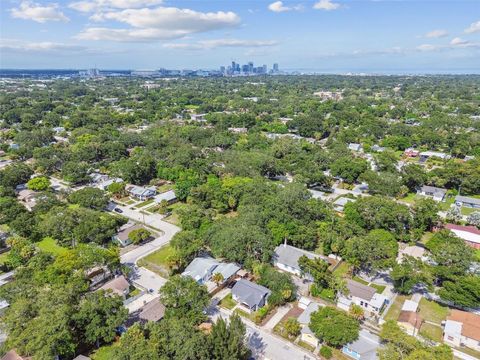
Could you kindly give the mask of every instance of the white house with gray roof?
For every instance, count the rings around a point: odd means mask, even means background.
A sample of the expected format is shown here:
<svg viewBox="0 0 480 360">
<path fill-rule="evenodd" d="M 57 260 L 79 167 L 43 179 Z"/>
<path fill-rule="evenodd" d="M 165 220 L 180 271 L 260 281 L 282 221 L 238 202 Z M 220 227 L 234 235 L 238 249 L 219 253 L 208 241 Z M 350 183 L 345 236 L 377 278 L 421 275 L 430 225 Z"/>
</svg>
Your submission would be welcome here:
<svg viewBox="0 0 480 360">
<path fill-rule="evenodd" d="M 240 269 L 238 265 L 231 263 L 224 263 L 220 262 L 213 258 L 209 257 L 197 257 L 189 264 L 182 274 L 182 276 L 189 276 L 194 279 L 197 283 L 201 284 L 205 284 L 211 280 L 214 274 L 219 273 L 223 276 L 223 283 L 225 283 L 231 279 Z"/>
<path fill-rule="evenodd" d="M 480 208 L 480 199 L 470 197 L 462 196 L 459 195 L 455 197 L 455 204 L 458 206 L 462 206 L 472 208 Z"/>
<path fill-rule="evenodd" d="M 153 186 L 149 187 L 145 187 L 133 185 L 130 186 L 125 189 L 128 191 L 129 195 L 143 201 L 154 197 L 156 193 L 156 188 Z"/>
<path fill-rule="evenodd" d="M 244 279 L 239 279 L 235 284 L 232 289 L 232 298 L 239 303 L 248 311 L 255 311 L 267 304 L 267 300 L 271 293 L 269 289 Z"/>
<path fill-rule="evenodd" d="M 272 258 L 273 260 L 273 265 L 281 270 L 291 273 L 300 277 L 302 276 L 300 267 L 298 261 L 301 256 L 305 256 L 311 259 L 321 258 L 327 262 L 328 262 L 328 258 L 323 256 L 306 251 L 286 244 L 283 244 L 276 247 Z M 305 274 L 304 277 L 310 280 L 313 280 L 309 274 Z"/>
<path fill-rule="evenodd" d="M 377 355 L 377 351 L 380 346 L 380 338 L 366 330 L 362 329 L 359 334 L 359 338 L 355 341 L 351 343 L 344 345 L 342 349 L 342 353 L 354 359 L 361 360 L 374 360 L 378 359 Z"/>
<path fill-rule="evenodd" d="M 307 306 L 302 314 L 297 319 L 302 328 L 300 334 L 301 340 L 307 343 L 316 348 L 319 344 L 319 340 L 312 331 L 309 327 L 309 325 L 312 313 L 318 311 L 322 305 L 318 303 L 314 302 L 310 302 L 308 306 Z"/>
<path fill-rule="evenodd" d="M 367 312 L 375 314 L 379 314 L 382 308 L 389 300 L 381 294 L 379 294 L 375 288 L 365 285 L 353 280 L 349 279 L 346 284 L 348 290 L 348 294 L 340 294 L 337 305 L 341 309 L 348 311 L 351 305 L 355 304 L 362 307 Z"/>
<path fill-rule="evenodd" d="M 441 202 L 445 200 L 445 198 L 447 191 L 446 189 L 434 187 L 432 186 L 422 186 L 417 192 L 417 194 L 426 197 L 428 197 L 438 202 Z"/>
</svg>

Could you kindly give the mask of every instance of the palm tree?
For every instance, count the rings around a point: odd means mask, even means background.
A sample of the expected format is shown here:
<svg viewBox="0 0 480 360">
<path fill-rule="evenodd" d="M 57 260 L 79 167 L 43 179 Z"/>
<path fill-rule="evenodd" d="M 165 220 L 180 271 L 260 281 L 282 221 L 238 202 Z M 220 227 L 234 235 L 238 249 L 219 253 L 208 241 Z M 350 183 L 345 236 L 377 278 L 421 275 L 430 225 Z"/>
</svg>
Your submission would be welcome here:
<svg viewBox="0 0 480 360">
<path fill-rule="evenodd" d="M 224 278 L 222 274 L 220 273 L 215 273 L 214 275 L 213 273 L 212 279 L 216 284 L 217 286 L 224 281 Z"/>
</svg>

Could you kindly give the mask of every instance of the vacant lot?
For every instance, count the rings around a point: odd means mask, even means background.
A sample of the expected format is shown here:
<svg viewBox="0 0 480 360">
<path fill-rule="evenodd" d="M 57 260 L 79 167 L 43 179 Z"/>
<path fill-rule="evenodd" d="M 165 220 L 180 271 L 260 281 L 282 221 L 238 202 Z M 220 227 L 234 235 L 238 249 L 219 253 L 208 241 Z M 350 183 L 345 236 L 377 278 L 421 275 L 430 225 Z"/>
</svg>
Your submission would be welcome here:
<svg viewBox="0 0 480 360">
<path fill-rule="evenodd" d="M 174 250 L 171 246 L 167 245 L 152 253 L 139 261 L 139 266 L 142 266 L 158 274 L 163 277 L 168 278 L 169 274 L 169 270 L 168 261 L 170 256 L 174 254 Z"/>
<path fill-rule="evenodd" d="M 420 314 L 423 319 L 440 325 L 446 318 L 448 314 L 448 307 L 439 304 L 433 301 L 428 300 L 422 297 L 419 304 Z"/>
</svg>

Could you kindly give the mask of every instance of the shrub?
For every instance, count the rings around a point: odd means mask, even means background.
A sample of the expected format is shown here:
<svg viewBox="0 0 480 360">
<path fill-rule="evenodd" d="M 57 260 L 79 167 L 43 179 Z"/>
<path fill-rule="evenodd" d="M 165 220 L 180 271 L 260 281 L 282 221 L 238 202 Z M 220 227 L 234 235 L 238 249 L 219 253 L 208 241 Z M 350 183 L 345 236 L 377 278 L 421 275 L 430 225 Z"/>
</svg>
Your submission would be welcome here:
<svg viewBox="0 0 480 360">
<path fill-rule="evenodd" d="M 333 355 L 332 349 L 329 347 L 325 345 L 323 345 L 320 350 L 319 352 L 322 357 L 326 359 L 331 359 Z"/>
</svg>

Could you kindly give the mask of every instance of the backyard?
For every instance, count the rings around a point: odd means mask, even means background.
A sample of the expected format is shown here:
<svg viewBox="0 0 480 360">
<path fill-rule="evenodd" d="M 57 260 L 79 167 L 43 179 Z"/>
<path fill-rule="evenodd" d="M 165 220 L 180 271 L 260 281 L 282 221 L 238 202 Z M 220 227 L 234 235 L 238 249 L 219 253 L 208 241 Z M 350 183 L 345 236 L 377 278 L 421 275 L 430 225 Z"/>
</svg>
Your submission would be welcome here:
<svg viewBox="0 0 480 360">
<path fill-rule="evenodd" d="M 50 237 L 46 237 L 41 241 L 36 244 L 38 248 L 42 251 L 49 253 L 55 256 L 60 255 L 65 252 L 68 250 L 67 249 L 63 247 L 58 245 L 54 239 Z"/>
<path fill-rule="evenodd" d="M 406 300 L 410 298 L 409 296 L 401 295 L 397 295 L 394 302 L 393 302 L 384 318 L 384 320 L 392 320 L 397 321 L 401 311 L 401 309 L 405 301 Z"/>
<path fill-rule="evenodd" d="M 439 325 L 441 325 L 441 322 L 445 320 L 449 312 L 448 307 L 439 304 L 433 301 L 428 300 L 422 297 L 419 304 L 419 311 L 420 315 L 423 319 Z"/>
</svg>

